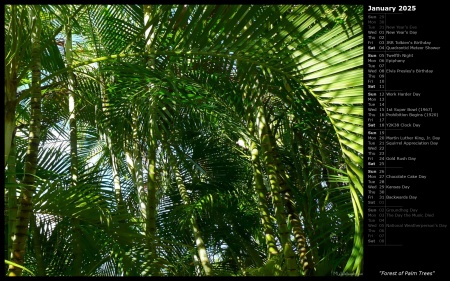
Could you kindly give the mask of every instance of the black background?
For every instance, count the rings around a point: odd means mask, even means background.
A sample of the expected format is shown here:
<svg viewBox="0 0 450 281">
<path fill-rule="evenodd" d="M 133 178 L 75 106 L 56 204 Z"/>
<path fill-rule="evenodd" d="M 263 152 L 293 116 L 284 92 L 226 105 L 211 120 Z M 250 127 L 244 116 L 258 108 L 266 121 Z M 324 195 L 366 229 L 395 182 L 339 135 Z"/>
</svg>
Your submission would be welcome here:
<svg viewBox="0 0 450 281">
<path fill-rule="evenodd" d="M 414 54 L 414 58 L 406 61 L 400 68 L 424 68 L 433 69 L 433 74 L 386 74 L 386 89 L 397 89 L 420 92 L 421 98 L 387 98 L 388 107 L 429 107 L 439 114 L 439 118 L 405 118 L 401 121 L 397 118 L 396 122 L 414 122 L 422 124 L 420 129 L 405 129 L 401 131 L 390 131 L 388 135 L 429 136 L 440 136 L 438 146 L 386 146 L 386 156 L 405 156 L 417 157 L 416 162 L 406 161 L 400 174 L 423 174 L 427 176 L 426 180 L 391 179 L 389 184 L 406 184 L 412 186 L 410 194 L 417 195 L 419 199 L 415 202 L 408 200 L 404 206 L 420 209 L 422 213 L 435 213 L 435 218 L 417 219 L 392 219 L 389 223 L 435 223 L 448 224 L 449 202 L 447 192 L 450 188 L 447 177 L 450 173 L 448 169 L 448 145 L 447 100 L 450 95 L 447 86 L 448 49 L 448 12 L 443 2 L 381 1 L 371 1 L 365 4 L 365 17 L 367 21 L 368 6 L 389 7 L 397 7 L 396 13 L 398 13 L 399 6 L 415 6 L 417 11 L 395 14 L 386 12 L 386 25 L 402 25 L 409 24 L 417 26 L 418 35 L 414 37 L 386 36 L 386 40 L 422 40 L 431 41 L 431 46 L 441 46 L 440 51 L 407 51 Z M 447 279 L 447 271 L 450 267 L 449 262 L 449 233 L 448 228 L 387 228 L 386 236 L 387 246 L 369 246 L 365 237 L 364 277 L 370 277 L 398 279 L 399 274 L 411 279 L 424 278 L 419 271 L 433 273 L 425 279 Z M 381 271 L 397 272 L 397 276 L 383 276 Z M 365 220 L 365 236 L 367 233 L 367 225 Z M 387 166 L 395 163 L 387 161 Z M 365 99 L 368 91 L 365 86 Z M 367 169 L 367 159 L 364 167 Z M 367 51 L 367 38 L 365 49 Z M 365 156 L 367 150 L 365 145 Z"/>
</svg>

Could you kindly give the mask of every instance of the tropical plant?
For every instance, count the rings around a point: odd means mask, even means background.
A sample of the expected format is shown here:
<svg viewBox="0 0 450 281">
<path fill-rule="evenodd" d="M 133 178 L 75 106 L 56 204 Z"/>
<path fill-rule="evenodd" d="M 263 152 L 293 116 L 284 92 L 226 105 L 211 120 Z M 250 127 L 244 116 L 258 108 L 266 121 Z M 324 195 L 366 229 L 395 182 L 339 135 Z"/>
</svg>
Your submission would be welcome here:
<svg viewBox="0 0 450 281">
<path fill-rule="evenodd" d="M 362 273 L 363 167 L 363 57 L 362 6 L 354 5 L 5 5 L 5 268 L 10 276 L 28 275 L 47 276 L 171 276 L 329 275 L 334 271 L 347 271 L 358 275 Z"/>
</svg>

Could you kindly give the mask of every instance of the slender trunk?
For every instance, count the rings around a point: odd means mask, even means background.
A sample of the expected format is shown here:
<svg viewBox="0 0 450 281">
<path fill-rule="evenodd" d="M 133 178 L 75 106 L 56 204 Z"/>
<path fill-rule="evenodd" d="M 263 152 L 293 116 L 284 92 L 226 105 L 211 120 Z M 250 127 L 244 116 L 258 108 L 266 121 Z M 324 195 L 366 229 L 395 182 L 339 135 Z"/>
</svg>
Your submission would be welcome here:
<svg viewBox="0 0 450 281">
<path fill-rule="evenodd" d="M 12 247 L 13 237 L 16 229 L 15 229 L 17 210 L 17 191 L 16 184 L 17 186 L 16 177 L 16 148 L 14 139 L 11 148 L 11 152 L 9 155 L 7 165 L 8 168 L 6 176 L 7 176 L 7 193 L 8 191 L 7 200 L 7 205 L 8 207 L 7 212 L 7 216 L 8 220 L 4 222 L 7 223 L 7 231 L 8 229 L 7 235 L 8 241 L 7 245 L 8 253 L 12 253 Z M 11 255 L 8 259 L 12 259 Z"/>
<path fill-rule="evenodd" d="M 262 169 L 260 164 L 259 153 L 257 145 L 253 140 L 249 140 L 250 144 L 249 146 L 251 155 L 251 160 L 253 171 L 253 175 L 254 179 L 253 183 L 258 199 L 258 207 L 261 217 L 261 222 L 263 227 L 265 240 L 267 248 L 267 255 L 269 259 L 279 254 L 276 244 L 275 236 L 272 225 L 271 218 L 266 196 L 267 190 L 264 184 L 263 177 Z M 254 132 L 254 124 L 249 117 L 248 124 L 250 133 L 253 134 Z"/>
<path fill-rule="evenodd" d="M 110 122 L 102 122 L 100 119 L 97 124 L 98 129 L 100 133 L 101 137 L 105 142 L 109 152 L 109 161 L 111 165 L 113 182 L 113 189 L 117 206 L 119 218 L 119 222 L 123 220 L 122 214 L 126 214 L 126 209 L 124 205 L 120 180 L 119 164 L 119 160 L 116 154 L 116 151 L 114 143 L 112 139 L 112 134 L 111 129 L 109 126 Z M 105 87 L 106 83 L 107 83 L 102 71 L 102 67 L 103 66 L 99 65 L 100 92 L 101 104 L 100 114 L 106 121 L 109 116 L 108 106 L 109 108 L 109 101 Z M 89 17 L 90 28 L 92 29 L 92 37 L 96 38 L 96 31 L 94 23 L 91 17 Z M 105 54 L 103 54 L 103 50 L 94 44 L 95 51 L 96 57 L 100 57 Z"/>
<path fill-rule="evenodd" d="M 306 159 L 310 157 L 308 153 L 307 146 L 309 141 L 302 133 L 299 129 L 294 127 L 292 128 L 293 134 L 293 143 L 299 144 L 291 149 L 296 152 L 298 161 L 295 162 L 296 170 L 300 171 L 300 175 L 297 180 L 296 187 L 299 191 L 303 193 L 305 199 L 304 202 L 308 202 L 308 191 L 307 193 L 308 186 L 313 186 L 309 181 L 311 173 L 311 166 L 306 163 Z M 299 206 L 303 215 L 303 224 L 305 228 L 306 236 L 310 237 L 309 241 L 310 245 L 309 250 L 307 253 L 307 259 L 311 261 L 312 265 L 316 266 L 319 262 L 317 247 L 317 242 L 312 238 L 317 236 L 312 222 L 311 215 L 309 209 L 311 207 L 304 203 L 302 206 Z M 312 272 L 313 275 L 316 272 Z"/>
<path fill-rule="evenodd" d="M 127 210 L 122 194 L 122 188 L 120 180 L 119 158 L 117 153 L 117 149 L 115 143 L 112 138 L 112 132 L 110 126 L 109 127 L 110 122 L 97 122 L 97 126 L 100 134 L 105 142 L 109 152 L 109 161 L 111 165 L 113 181 L 113 187 L 117 208 L 117 221 L 122 233 L 126 230 L 125 219 L 127 215 Z M 104 121 L 109 119 L 109 100 L 106 89 L 106 80 L 103 74 L 102 67 L 103 66 L 99 65 L 100 93 L 101 103 L 100 116 L 104 117 Z M 119 266 L 123 266 L 123 276 L 127 276 L 129 267 L 132 263 L 131 258 L 128 254 L 129 250 L 124 250 L 123 261 Z M 89 20 L 92 31 L 92 35 L 95 39 L 95 27 L 91 17 Z M 98 57 L 102 56 L 101 51 L 96 45 L 94 46 L 97 58 Z"/>
<path fill-rule="evenodd" d="M 247 140 L 247 145 L 250 151 L 251 157 L 251 162 L 253 173 L 253 184 L 258 200 L 258 207 L 261 218 L 267 250 L 267 257 L 269 259 L 280 254 L 276 244 L 276 240 L 266 195 L 267 195 L 268 191 L 264 183 L 263 174 L 258 146 L 256 142 L 251 138 Z M 244 91 L 243 99 L 243 103 L 246 104 L 246 118 L 248 130 L 251 136 L 255 137 L 257 140 L 259 137 L 259 132 L 255 130 L 255 121 L 254 107 L 248 105 L 252 105 L 250 92 Z"/>
<path fill-rule="evenodd" d="M 27 153 L 25 157 L 24 170 L 24 176 L 22 182 L 23 186 L 19 200 L 19 206 L 17 216 L 16 231 L 14 236 L 12 261 L 20 265 L 24 264 L 30 217 L 32 212 L 33 206 L 32 200 L 35 189 L 35 176 L 37 167 L 38 153 L 40 141 L 41 111 L 41 67 L 40 54 L 41 56 L 40 41 L 41 26 L 40 19 L 40 7 L 37 5 L 31 7 L 32 13 L 32 20 L 35 24 L 32 34 L 32 64 L 31 68 L 32 72 L 31 101 L 31 112 L 28 147 Z M 11 276 L 21 276 L 22 272 L 22 268 L 10 265 L 8 275 Z"/>
<path fill-rule="evenodd" d="M 75 87 L 75 76 L 72 70 L 68 70 L 68 95 L 69 113 L 70 141 L 70 154 L 71 164 L 70 168 L 71 180 L 71 188 L 76 190 L 78 182 L 78 166 L 77 135 L 76 112 L 76 103 L 74 95 Z M 82 251 L 80 242 L 82 233 L 79 220 L 75 218 L 72 219 L 73 229 L 73 257 L 72 276 L 80 276 L 82 267 Z M 66 34 L 65 51 L 65 56 L 68 68 L 72 65 L 73 58 L 72 49 L 72 30 L 70 20 L 69 18 L 65 30 Z"/>
<path fill-rule="evenodd" d="M 106 142 L 108 147 L 110 151 L 110 160 L 112 169 L 113 179 L 113 185 L 115 196 L 115 197 L 117 204 L 118 212 L 120 219 L 120 221 L 123 221 L 123 217 L 126 213 L 125 205 L 122 194 L 120 179 L 120 174 L 119 170 L 118 159 L 116 155 L 115 154 L 111 139 L 109 135 L 105 135 L 107 140 Z"/>
<path fill-rule="evenodd" d="M 286 263 L 287 274 L 290 276 L 294 276 L 298 275 L 294 252 L 291 243 L 289 235 L 289 230 L 287 226 L 283 200 L 280 194 L 280 188 L 276 166 L 272 151 L 268 129 L 268 125 L 266 121 L 264 109 L 261 105 L 258 109 L 259 133 L 261 141 L 261 146 L 264 156 L 264 161 L 266 165 L 271 188 L 272 200 L 275 211 L 275 215 L 278 225 L 280 240 L 283 250 L 284 256 Z"/>
<path fill-rule="evenodd" d="M 41 235 L 37 222 L 36 214 L 33 212 L 31 220 L 32 235 L 33 233 L 32 239 L 36 262 L 36 276 L 46 276 L 45 266 L 44 259 L 42 252 Z"/>
<path fill-rule="evenodd" d="M 153 113 L 153 108 L 155 105 L 155 100 L 151 99 L 149 109 L 151 113 L 149 120 L 148 160 L 148 172 L 146 214 L 146 227 L 145 231 L 147 240 L 147 246 L 150 252 L 150 260 L 155 261 L 157 257 L 156 246 L 156 237 L 157 239 L 156 230 L 157 205 L 156 194 L 157 190 L 156 171 L 156 157 L 157 143 L 156 126 L 157 126 L 155 117 Z M 145 35 L 145 51 L 150 51 L 153 40 L 154 33 L 152 33 L 152 26 L 149 25 L 152 19 L 152 5 L 143 5 L 144 15 L 144 26 L 146 26 Z M 147 68 L 154 68 L 154 59 L 149 59 L 147 62 Z M 160 275 L 159 267 L 152 270 L 153 275 Z"/>
<path fill-rule="evenodd" d="M 113 183 L 115 196 L 117 207 L 117 213 L 118 217 L 117 220 L 119 228 L 122 233 L 126 233 L 126 223 L 127 211 L 125 203 L 123 199 L 121 185 L 120 180 L 120 176 L 118 162 L 118 158 L 115 154 L 113 145 L 110 143 L 112 142 L 109 134 L 105 134 L 107 140 L 106 142 L 110 152 L 110 157 L 109 157 L 112 169 L 113 177 Z M 125 249 L 122 253 L 123 262 L 118 266 L 122 266 L 123 273 L 122 271 L 123 276 L 127 276 L 129 271 L 129 267 L 132 263 L 130 255 Z M 129 242 L 132 243 L 132 241 Z M 127 250 L 130 251 L 130 249 Z"/>
<path fill-rule="evenodd" d="M 112 133 L 110 127 L 106 124 L 100 122 L 98 125 L 99 130 L 105 142 L 109 152 L 109 160 L 111 165 L 113 181 L 113 188 L 115 196 L 117 207 L 118 221 L 119 227 L 122 231 L 122 232 L 126 231 L 125 220 L 127 213 L 126 204 L 123 199 L 120 178 L 119 164 L 119 160 L 115 153 L 116 149 L 113 141 L 111 137 Z M 104 79 L 103 75 L 100 75 L 100 80 L 102 81 L 100 89 L 101 99 L 101 113 L 107 116 L 109 115 L 108 108 L 109 102 L 104 85 Z M 123 275 L 127 277 L 129 267 L 132 263 L 131 258 L 127 253 L 126 249 L 124 252 L 122 267 L 123 265 Z"/>
<path fill-rule="evenodd" d="M 77 140 L 76 110 L 74 93 L 75 87 L 75 78 L 74 74 L 72 70 L 68 70 L 68 87 L 69 111 L 70 141 L 70 153 L 71 165 L 70 169 L 71 177 L 71 182 L 72 188 L 76 187 L 78 179 L 78 163 Z M 72 32 L 71 28 L 70 23 L 66 25 L 65 31 L 67 36 L 65 44 L 65 56 L 68 68 L 72 65 Z"/>
<path fill-rule="evenodd" d="M 145 5 L 143 6 L 144 14 L 144 26 L 145 26 L 149 25 L 145 31 L 145 51 L 149 53 L 152 49 L 152 45 L 154 38 L 154 34 L 152 31 L 153 27 L 148 23 L 152 20 L 152 8 L 154 8 L 150 5 Z M 154 68 L 154 59 L 149 59 L 147 62 L 147 66 L 150 68 Z"/>
<path fill-rule="evenodd" d="M 302 211 L 304 219 L 305 230 L 307 230 L 308 236 L 312 238 L 310 240 L 309 238 L 310 244 L 310 251 L 311 253 L 310 258 L 311 258 L 314 265 L 317 265 L 320 261 L 319 257 L 318 244 L 317 240 L 314 238 L 320 236 L 318 232 L 317 232 L 313 222 L 313 218 L 308 206 L 302 206 L 303 210 Z M 309 200 L 311 199 L 307 199 L 305 200 Z"/>
<path fill-rule="evenodd" d="M 256 145 L 253 141 L 250 146 L 252 151 L 252 164 L 253 168 L 254 182 L 255 190 L 258 196 L 258 206 L 264 231 L 266 246 L 267 244 L 268 259 L 279 254 L 272 225 L 271 220 L 270 212 L 268 208 L 266 195 L 267 191 L 264 185 L 262 174 L 262 172 L 259 161 L 257 151 Z"/>
<path fill-rule="evenodd" d="M 132 110 L 132 120 L 131 124 L 132 128 L 132 139 L 133 141 L 131 151 L 126 147 L 126 158 L 128 169 L 132 177 L 133 182 L 136 187 L 137 191 L 141 216 L 143 223 L 146 219 L 146 192 L 144 187 L 143 172 L 142 162 L 141 151 L 139 147 L 139 140 L 142 138 L 139 134 L 139 122 L 137 110 Z"/>
<path fill-rule="evenodd" d="M 329 180 L 329 176 L 333 174 L 333 171 L 328 167 L 333 165 L 331 162 L 331 158 L 330 154 L 328 154 L 323 143 L 324 142 L 323 138 L 326 137 L 324 133 L 318 133 L 317 135 L 318 151 L 323 164 L 324 164 L 325 174 L 324 178 L 326 181 L 327 185 L 331 188 L 337 188 L 338 186 L 336 182 L 333 182 Z"/>
<path fill-rule="evenodd" d="M 288 218 L 291 224 L 293 234 L 295 239 L 300 261 L 301 267 L 305 276 L 314 276 L 315 266 L 312 257 L 311 253 L 308 246 L 306 242 L 306 238 L 298 216 L 295 210 L 295 205 L 294 205 L 290 190 L 286 190 L 285 195 L 286 208 L 288 213 Z"/>
<path fill-rule="evenodd" d="M 200 229 L 196 220 L 195 215 L 193 215 L 190 219 L 191 224 L 196 245 L 199 258 L 204 271 L 206 276 L 210 276 L 213 275 L 213 269 L 206 251 L 206 247 L 202 237 Z M 170 162 L 175 174 L 175 177 L 178 188 L 180 194 L 184 204 L 186 205 L 190 204 L 190 200 L 180 172 L 179 172 L 175 158 L 172 154 L 169 147 L 167 147 L 167 151 L 169 154 Z"/>
<path fill-rule="evenodd" d="M 107 124 L 99 122 L 98 127 L 109 151 L 109 160 L 111 164 L 113 181 L 113 188 L 118 208 L 118 210 L 121 215 L 126 213 L 126 211 L 122 196 L 122 192 L 121 188 L 119 166 L 119 160 L 115 153 L 116 151 L 114 144 L 111 138 L 112 134 L 111 130 Z M 100 89 L 101 99 L 101 113 L 106 116 L 105 120 L 109 115 L 108 108 L 109 102 L 104 85 L 105 84 L 103 75 L 100 75 L 100 80 L 102 81 Z"/>
<path fill-rule="evenodd" d="M 16 55 L 10 60 L 12 61 L 5 66 L 5 126 L 4 146 L 5 150 L 4 159 L 5 167 L 9 154 L 10 154 L 12 142 L 14 137 L 15 125 L 15 114 L 17 102 L 16 93 L 18 87 L 19 79 L 17 78 L 19 65 L 19 60 Z M 11 38 L 11 50 L 18 50 L 20 44 L 21 44 L 19 35 L 20 31 L 16 21 L 17 21 L 17 11 L 18 7 L 14 5 L 11 5 L 11 20 L 10 31 L 12 35 Z"/>
<path fill-rule="evenodd" d="M 294 239 L 296 243 L 298 253 L 301 267 L 305 276 L 312 276 L 314 272 L 314 266 L 308 246 L 306 242 L 306 238 L 298 216 L 296 210 L 291 188 L 287 183 L 288 176 L 281 162 L 275 137 L 270 127 L 267 125 L 267 131 L 271 147 L 274 163 L 276 165 L 277 177 L 280 189 L 280 193 L 284 195 L 284 201 L 287 213 L 288 219 L 291 225 L 292 233 L 294 235 Z"/>
<path fill-rule="evenodd" d="M 99 132 L 106 144 L 106 146 L 109 152 L 109 161 L 112 170 L 113 184 L 113 189 L 117 206 L 117 221 L 122 233 L 127 232 L 126 220 L 128 213 L 126 206 L 126 202 L 123 200 L 122 187 L 120 179 L 119 159 L 116 152 L 117 150 L 115 143 L 112 138 L 111 128 L 109 126 L 109 122 L 98 122 L 97 125 Z M 105 115 L 107 120 L 109 116 L 108 108 L 109 100 L 105 88 L 105 80 L 102 74 L 100 78 L 101 83 L 100 87 L 101 103 L 101 115 Z M 123 262 L 118 266 L 122 266 L 123 276 L 127 276 L 132 273 L 133 265 L 132 267 L 133 262 L 129 254 L 130 248 L 123 250 Z M 130 164 L 129 160 L 127 157 L 127 164 Z M 132 242 L 130 241 L 130 246 Z"/>
<path fill-rule="evenodd" d="M 198 255 L 200 259 L 201 264 L 206 276 L 212 276 L 213 274 L 213 269 L 208 257 L 205 244 L 202 238 L 201 233 L 201 232 L 194 216 L 193 216 L 190 221 L 191 221 L 194 237 L 196 244 Z"/>
<path fill-rule="evenodd" d="M 15 112 L 16 104 L 15 100 L 12 100 L 6 97 L 11 96 L 8 92 L 13 92 L 15 95 L 15 89 L 17 89 L 17 86 L 11 85 L 6 85 L 5 88 L 5 130 L 4 128 L 5 135 L 4 139 L 5 155 L 4 154 L 5 160 L 5 167 L 9 155 L 11 150 L 11 145 L 13 141 L 15 128 Z M 6 84 L 11 84 L 10 82 Z"/>
<path fill-rule="evenodd" d="M 192 254 L 193 258 L 193 262 L 195 269 L 196 276 L 201 276 L 202 272 L 202 269 L 200 261 L 197 254 L 195 253 Z"/>
<path fill-rule="evenodd" d="M 157 256 L 156 249 L 156 229 L 157 205 L 156 194 L 157 190 L 156 171 L 156 155 L 157 143 L 155 133 L 155 124 L 153 118 L 151 118 L 150 123 L 150 138 L 148 144 L 148 180 L 147 184 L 148 192 L 147 190 L 146 215 L 146 227 L 145 231 L 147 240 L 147 246 L 150 252 L 150 257 L 152 261 L 156 260 Z M 152 274 L 159 275 L 159 269 L 155 269 Z"/>
</svg>

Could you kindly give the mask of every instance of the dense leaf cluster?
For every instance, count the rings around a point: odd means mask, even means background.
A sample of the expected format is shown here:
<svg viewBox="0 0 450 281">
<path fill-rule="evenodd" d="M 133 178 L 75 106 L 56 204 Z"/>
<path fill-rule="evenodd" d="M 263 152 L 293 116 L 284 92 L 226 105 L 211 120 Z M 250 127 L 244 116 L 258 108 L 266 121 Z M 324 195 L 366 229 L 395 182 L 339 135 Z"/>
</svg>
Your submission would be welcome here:
<svg viewBox="0 0 450 281">
<path fill-rule="evenodd" d="M 229 276 L 322 275 L 346 271 L 358 274 L 362 272 L 363 69 L 362 10 L 360 6 L 343 5 L 5 5 L 5 261 L 9 275 L 86 276 L 188 276 L 221 275 Z M 25 250 L 20 252 L 17 237 L 25 237 Z M 29 151 L 37 153 L 37 163 L 29 162 Z M 29 143 L 38 130 L 39 146 Z"/>
</svg>

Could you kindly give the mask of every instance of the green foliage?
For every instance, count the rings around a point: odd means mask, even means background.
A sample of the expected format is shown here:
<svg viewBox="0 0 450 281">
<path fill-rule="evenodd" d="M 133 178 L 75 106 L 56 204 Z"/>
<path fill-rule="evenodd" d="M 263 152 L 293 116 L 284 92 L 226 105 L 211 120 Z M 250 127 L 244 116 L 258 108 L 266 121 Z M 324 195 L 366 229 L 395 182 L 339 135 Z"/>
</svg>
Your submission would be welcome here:
<svg viewBox="0 0 450 281">
<path fill-rule="evenodd" d="M 283 259 L 282 254 L 279 255 L 269 260 L 262 266 L 258 268 L 252 268 L 248 269 L 247 275 L 250 276 L 287 276 L 287 272 L 283 270 L 283 265 L 282 267 Z"/>
<path fill-rule="evenodd" d="M 36 276 L 35 275 L 32 271 L 27 268 L 23 266 L 8 260 L 5 260 L 5 264 L 12 265 L 22 268 L 24 270 L 32 276 Z"/>
<path fill-rule="evenodd" d="M 238 139 L 255 141 L 261 157 L 261 139 L 251 131 L 255 106 L 265 106 L 267 121 L 275 138 L 280 165 L 285 171 L 284 181 L 292 191 L 292 199 L 307 241 L 308 250 L 316 264 L 316 275 L 326 275 L 333 270 L 362 273 L 363 115 L 363 42 L 361 6 L 341 5 L 151 5 L 151 15 L 140 5 L 42 5 L 42 124 L 33 206 L 33 217 L 27 246 L 24 275 L 71 276 L 76 249 L 81 249 L 81 274 L 85 276 L 201 276 L 205 274 L 200 262 L 192 228 L 195 218 L 215 275 L 230 276 L 287 276 L 282 254 L 268 258 L 256 193 L 253 186 L 254 176 L 248 147 L 237 145 Z M 6 184 L 9 191 L 16 187 L 18 193 L 25 188 L 20 179 L 23 174 L 30 120 L 30 38 L 32 28 L 29 16 L 31 5 L 7 5 L 5 9 L 5 82 L 18 81 L 15 114 L 18 134 L 15 138 L 17 164 L 7 166 L 7 176 L 15 175 L 17 180 Z M 73 94 L 76 100 L 78 177 L 76 188 L 71 187 L 70 170 L 71 166 L 68 100 L 68 69 L 74 71 L 76 79 Z M 66 36 L 62 31 L 69 22 L 80 41 L 72 46 L 76 64 L 70 68 L 65 65 L 65 56 L 54 40 Z M 156 154 L 156 206 L 149 206 L 147 199 L 148 191 L 150 151 Z M 149 242 L 143 210 L 152 207 L 156 209 L 156 227 L 154 241 Z M 269 216 L 275 216 L 268 185 L 267 166 L 262 161 L 261 171 L 267 193 Z M 190 201 L 182 200 L 175 177 L 177 169 Z M 15 218 L 13 208 L 5 219 L 5 229 L 14 232 L 10 225 Z M 271 221 L 278 242 L 278 225 Z M 81 233 L 82 240 L 75 238 L 74 231 Z M 154 143 L 156 149 L 149 151 L 149 143 Z"/>
</svg>

